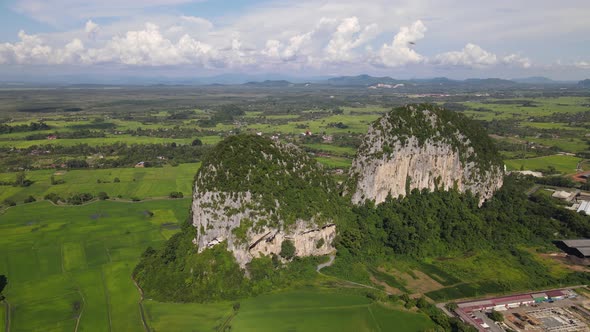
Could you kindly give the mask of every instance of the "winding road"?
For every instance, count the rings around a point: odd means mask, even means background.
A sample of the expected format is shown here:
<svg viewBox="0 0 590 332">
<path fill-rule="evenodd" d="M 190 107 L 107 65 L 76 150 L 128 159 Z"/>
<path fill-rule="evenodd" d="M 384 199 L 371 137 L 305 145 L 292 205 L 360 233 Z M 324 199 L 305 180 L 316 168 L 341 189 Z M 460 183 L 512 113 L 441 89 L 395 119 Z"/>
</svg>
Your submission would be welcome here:
<svg viewBox="0 0 590 332">
<path fill-rule="evenodd" d="M 320 270 L 326 267 L 328 267 L 332 265 L 335 259 L 335 255 L 331 255 L 328 257 L 330 257 L 328 262 L 320 264 L 317 266 L 316 271 L 319 273 L 321 273 Z"/>
</svg>

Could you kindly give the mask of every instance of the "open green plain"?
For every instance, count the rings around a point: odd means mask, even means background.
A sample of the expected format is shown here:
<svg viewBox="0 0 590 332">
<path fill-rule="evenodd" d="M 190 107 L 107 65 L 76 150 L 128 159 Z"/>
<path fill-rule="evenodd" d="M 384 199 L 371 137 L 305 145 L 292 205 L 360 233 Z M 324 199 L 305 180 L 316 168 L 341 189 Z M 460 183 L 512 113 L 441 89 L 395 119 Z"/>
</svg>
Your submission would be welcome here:
<svg viewBox="0 0 590 332">
<path fill-rule="evenodd" d="M 5 294 L 11 306 L 11 331 L 73 331 L 77 323 L 80 331 L 143 331 L 138 305 L 139 294 L 131 279 L 131 273 L 141 253 L 149 246 L 158 246 L 167 238 L 166 233 L 171 227 L 187 219 L 190 199 L 175 200 L 156 200 L 134 203 L 100 201 L 81 206 L 55 206 L 46 201 L 10 208 L 0 215 L 0 253 L 0 271 L 6 272 L 9 282 Z M 149 217 L 149 211 L 153 212 L 155 216 Z"/>
<path fill-rule="evenodd" d="M 555 167 L 556 171 L 565 174 L 575 173 L 579 162 L 582 161 L 582 158 L 565 155 L 554 155 L 550 156 L 532 158 L 504 160 L 508 170 L 518 170 L 522 169 L 527 170 L 544 170 L 551 166 Z"/>
<path fill-rule="evenodd" d="M 224 302 L 209 304 L 187 304 L 163 303 L 147 300 L 143 302 L 150 328 L 155 331 L 207 331 L 230 327 L 232 331 L 360 331 L 421 331 L 434 326 L 427 316 L 397 308 L 376 303 L 364 296 L 331 289 L 315 288 L 302 289 L 264 295 L 239 301 L 240 309 L 235 313 L 232 308 L 232 303 Z"/>
<path fill-rule="evenodd" d="M 8 198 L 22 204 L 23 199 L 31 195 L 39 200 L 51 193 L 55 193 L 63 197 L 76 193 L 90 193 L 95 196 L 100 192 L 105 192 L 112 198 L 121 198 L 126 199 L 137 198 L 141 199 L 157 197 L 166 197 L 172 192 L 181 192 L 186 196 L 190 196 L 194 177 L 201 163 L 194 163 L 190 164 L 184 164 L 174 167 L 168 166 L 157 168 L 121 168 L 77 170 L 38 170 L 26 172 L 26 177 L 34 183 L 27 187 L 0 186 L 0 202 Z M 0 181 L 15 181 L 15 173 L 0 173 Z M 63 184 L 51 185 L 51 179 L 52 175 L 57 180 L 64 180 Z M 119 178 L 120 182 L 115 182 L 115 178 Z"/>
<path fill-rule="evenodd" d="M 259 296 L 242 301 L 239 312 L 231 322 L 232 331 L 349 331 L 421 331 L 434 326 L 427 316 L 388 307 L 374 302 L 364 296 L 313 289 L 295 291 Z"/>
</svg>

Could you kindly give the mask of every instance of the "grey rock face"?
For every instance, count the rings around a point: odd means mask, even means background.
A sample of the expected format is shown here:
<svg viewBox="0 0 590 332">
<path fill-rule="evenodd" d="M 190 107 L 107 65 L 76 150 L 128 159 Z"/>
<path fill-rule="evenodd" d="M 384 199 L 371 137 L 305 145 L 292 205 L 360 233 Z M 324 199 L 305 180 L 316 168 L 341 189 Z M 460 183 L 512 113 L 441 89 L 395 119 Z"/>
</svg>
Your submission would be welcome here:
<svg viewBox="0 0 590 332">
<path fill-rule="evenodd" d="M 232 193 L 210 192 L 200 193 L 196 187 L 193 197 L 192 212 L 193 224 L 197 230 L 197 235 L 194 242 L 198 247 L 199 252 L 227 240 L 228 248 L 234 255 L 239 265 L 243 267 L 254 258 L 264 255 L 279 254 L 281 250 L 281 245 L 284 240 L 291 240 L 294 244 L 296 249 L 295 256 L 301 256 L 326 255 L 334 251 L 332 243 L 336 235 L 336 226 L 332 223 L 321 226 L 316 225 L 313 220 L 308 221 L 298 220 L 288 228 L 284 228 L 280 223 L 276 226 L 270 226 L 267 221 L 272 213 L 261 209 L 253 201 L 250 193 Z"/>
<path fill-rule="evenodd" d="M 498 165 L 493 165 L 487 169 L 482 168 L 472 161 L 466 161 L 470 155 L 477 158 L 477 153 L 470 145 L 470 141 L 458 131 L 454 133 L 454 141 L 463 145 L 462 150 L 455 146 L 448 140 L 442 138 L 438 132 L 434 136 L 420 142 L 415 136 L 401 137 L 392 134 L 393 130 L 390 117 L 396 114 L 389 113 L 371 126 L 351 167 L 350 176 L 356 180 L 351 191 L 353 203 L 358 204 L 368 200 L 373 200 L 377 204 L 382 203 L 389 194 L 394 198 L 407 195 L 413 189 L 426 189 L 433 190 L 437 187 L 448 190 L 456 186 L 460 192 L 470 191 L 474 194 L 479 196 L 480 205 L 492 196 L 503 184 L 503 169 Z M 436 121 L 436 114 L 425 111 L 419 111 L 424 113 L 429 120 L 427 124 L 434 128 Z"/>
</svg>

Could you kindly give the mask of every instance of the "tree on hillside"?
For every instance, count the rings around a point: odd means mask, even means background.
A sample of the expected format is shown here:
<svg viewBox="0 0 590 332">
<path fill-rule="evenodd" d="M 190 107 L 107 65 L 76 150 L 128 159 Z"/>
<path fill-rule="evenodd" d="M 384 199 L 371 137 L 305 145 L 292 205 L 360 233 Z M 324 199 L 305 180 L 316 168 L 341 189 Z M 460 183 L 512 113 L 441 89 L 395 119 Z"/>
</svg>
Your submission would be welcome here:
<svg viewBox="0 0 590 332">
<path fill-rule="evenodd" d="M 292 241 L 288 240 L 284 240 L 281 245 L 281 247 L 280 256 L 288 260 L 292 259 L 295 255 L 296 248 L 295 247 Z"/>
</svg>

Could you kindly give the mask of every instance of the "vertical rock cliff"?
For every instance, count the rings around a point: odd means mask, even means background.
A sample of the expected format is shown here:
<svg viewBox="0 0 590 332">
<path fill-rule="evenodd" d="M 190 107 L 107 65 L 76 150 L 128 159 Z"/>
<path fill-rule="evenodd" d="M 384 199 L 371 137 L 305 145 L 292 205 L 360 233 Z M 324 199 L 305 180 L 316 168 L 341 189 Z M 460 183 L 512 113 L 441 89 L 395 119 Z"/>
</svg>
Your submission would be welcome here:
<svg viewBox="0 0 590 332">
<path fill-rule="evenodd" d="M 195 240 L 199 252 L 225 242 L 242 268 L 253 258 L 263 255 L 279 255 L 283 241 L 290 241 L 295 245 L 295 256 L 325 255 L 334 250 L 332 243 L 336 235 L 334 220 L 338 210 L 338 199 L 337 192 L 329 177 L 324 174 L 322 168 L 305 153 L 292 145 L 287 145 L 257 136 L 239 135 L 230 137 L 220 143 L 204 161 L 196 177 L 192 208 L 192 221 L 197 233 Z"/>
<path fill-rule="evenodd" d="M 455 188 L 461 192 L 469 191 L 478 196 L 481 204 L 503 185 L 503 166 L 492 141 L 481 126 L 459 114 L 431 105 L 410 105 L 392 110 L 371 125 L 358 151 L 350 170 L 350 179 L 347 185 L 346 192 L 351 195 L 352 202 L 356 204 L 371 200 L 377 204 L 383 202 L 389 194 L 394 198 L 407 195 L 413 189 L 431 189 L 440 188 L 446 190 Z"/>
</svg>

